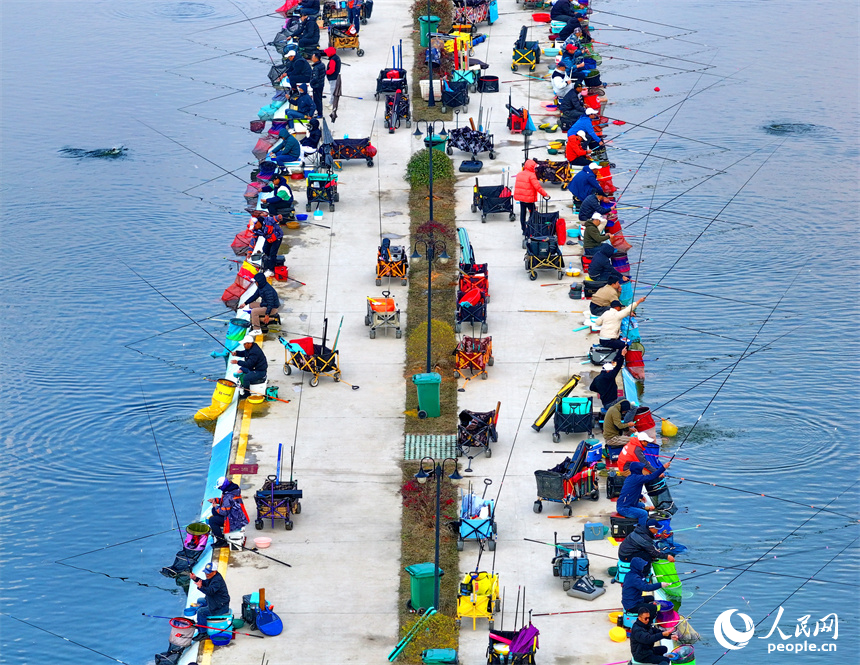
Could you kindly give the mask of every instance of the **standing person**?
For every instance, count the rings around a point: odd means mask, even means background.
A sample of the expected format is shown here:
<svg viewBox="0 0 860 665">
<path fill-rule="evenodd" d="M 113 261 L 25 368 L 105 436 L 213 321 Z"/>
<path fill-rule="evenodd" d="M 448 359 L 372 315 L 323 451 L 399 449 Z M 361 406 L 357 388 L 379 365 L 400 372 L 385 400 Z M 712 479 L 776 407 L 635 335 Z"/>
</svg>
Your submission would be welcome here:
<svg viewBox="0 0 860 665">
<path fill-rule="evenodd" d="M 658 628 L 651 627 L 652 613 L 652 608 L 647 605 L 641 605 L 637 611 L 638 619 L 633 625 L 630 632 L 630 642 L 631 654 L 635 662 L 658 665 L 669 665 L 670 661 L 666 658 L 667 648 L 662 646 L 658 647 L 653 646 L 657 641 L 671 636 L 672 630 L 662 631 Z"/>
<path fill-rule="evenodd" d="M 264 238 L 263 255 L 264 253 L 263 266 L 264 273 L 269 273 L 274 274 L 274 268 L 277 263 L 277 256 L 283 237 L 283 232 L 277 219 L 268 215 L 265 219 L 257 218 L 254 227 L 254 234 Z M 275 198 L 282 198 L 278 193 Z M 284 193 L 285 197 L 289 193 L 285 191 Z M 263 278 L 265 281 L 265 274 Z"/>
<path fill-rule="evenodd" d="M 348 22 L 352 24 L 355 30 L 355 33 L 358 34 L 360 29 L 361 8 L 363 4 L 363 0 L 348 0 Z"/>
<path fill-rule="evenodd" d="M 648 562 L 635 556 L 630 563 L 630 570 L 625 574 L 622 589 L 622 606 L 626 613 L 635 611 L 644 603 L 651 603 L 655 599 L 651 595 L 643 596 L 643 592 L 653 591 L 670 586 L 669 583 L 650 583 L 647 579 L 646 569 Z"/>
<path fill-rule="evenodd" d="M 323 113 L 323 89 L 325 84 L 326 74 L 326 66 L 322 63 L 319 51 L 314 51 L 311 57 L 311 68 L 312 72 L 311 76 L 310 85 L 312 92 L 312 96 L 316 109 L 317 115 L 322 117 Z"/>
<path fill-rule="evenodd" d="M 644 502 L 642 495 L 643 485 L 654 482 L 659 479 L 672 463 L 667 461 L 666 465 L 660 464 L 654 472 L 646 475 L 647 466 L 640 462 L 632 462 L 629 468 L 631 473 L 625 480 L 616 504 L 616 510 L 621 516 L 637 519 L 640 526 L 645 526 L 649 515 L 648 511 L 639 505 Z"/>
<path fill-rule="evenodd" d="M 624 357 L 628 350 L 624 348 L 619 350 L 615 357 L 614 361 L 604 363 L 602 367 L 602 371 L 594 378 L 589 386 L 590 391 L 598 393 L 602 403 L 602 411 L 606 412 L 607 408 L 618 399 L 618 390 L 616 379 L 624 364 Z"/>
<path fill-rule="evenodd" d="M 243 341 L 243 350 L 234 350 L 232 354 L 239 357 L 243 360 L 232 359 L 230 364 L 238 364 L 240 370 L 238 376 L 243 389 L 239 399 L 246 399 L 250 394 L 249 385 L 265 382 L 267 373 L 267 360 L 262 350 L 256 343 L 253 334 L 249 334 Z"/>
<path fill-rule="evenodd" d="M 230 596 L 224 579 L 211 562 L 204 567 L 204 578 L 200 578 L 191 573 L 190 578 L 204 595 L 204 599 L 198 601 L 198 608 L 195 623 L 208 627 L 209 617 L 217 617 L 230 615 Z M 208 638 L 208 632 L 206 628 L 198 628 L 198 633 L 194 636 L 193 641 L 200 641 Z"/>
<path fill-rule="evenodd" d="M 280 305 L 280 301 L 277 292 L 267 281 L 265 276 L 262 272 L 258 272 L 254 277 L 258 289 L 246 301 L 245 306 L 250 308 L 252 328 L 249 333 L 249 338 L 263 333 L 260 328 L 260 317 L 264 317 L 264 322 L 268 323 L 270 317 L 278 312 Z M 259 299 L 261 303 L 257 306 L 253 305 Z"/>
<path fill-rule="evenodd" d="M 329 47 L 324 50 L 324 54 L 328 57 L 329 62 L 326 68 L 326 78 L 328 82 L 329 90 L 329 96 L 328 105 L 332 106 L 337 81 L 340 75 L 342 65 L 340 57 L 338 56 L 334 47 Z"/>
<path fill-rule="evenodd" d="M 222 496 L 218 498 L 211 498 L 207 500 L 213 504 L 212 513 L 208 520 L 211 531 L 215 539 L 212 544 L 213 549 L 227 546 L 227 542 L 224 538 L 224 533 L 240 530 L 249 523 L 249 517 L 242 501 L 240 487 L 225 477 L 220 477 L 214 487 L 222 492 Z"/>
<path fill-rule="evenodd" d="M 620 338 L 620 327 L 623 319 L 632 314 L 638 306 L 647 298 L 643 297 L 638 300 L 627 307 L 623 307 L 621 301 L 615 300 L 610 304 L 610 309 L 601 315 L 594 323 L 601 326 L 599 333 L 598 332 L 600 345 L 606 348 L 610 348 L 623 349 L 627 347 L 627 343 L 625 339 Z"/>
<path fill-rule="evenodd" d="M 521 172 L 516 176 L 515 181 L 514 199 L 520 203 L 520 219 L 522 232 L 525 235 L 527 212 L 533 212 L 536 208 L 535 203 L 539 194 L 548 200 L 550 197 L 541 185 L 535 173 L 536 161 L 529 159 L 525 163 Z"/>
</svg>

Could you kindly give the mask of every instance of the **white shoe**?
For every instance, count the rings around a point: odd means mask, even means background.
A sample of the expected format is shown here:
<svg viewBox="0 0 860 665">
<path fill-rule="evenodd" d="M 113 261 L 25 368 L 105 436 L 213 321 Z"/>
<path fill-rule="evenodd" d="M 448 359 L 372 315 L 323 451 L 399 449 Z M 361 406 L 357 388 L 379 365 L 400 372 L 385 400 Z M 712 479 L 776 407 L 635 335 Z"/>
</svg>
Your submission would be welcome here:
<svg viewBox="0 0 860 665">
<path fill-rule="evenodd" d="M 248 332 L 248 335 L 255 336 L 255 337 L 263 334 L 261 330 L 262 329 L 257 328 L 253 329 Z"/>
</svg>

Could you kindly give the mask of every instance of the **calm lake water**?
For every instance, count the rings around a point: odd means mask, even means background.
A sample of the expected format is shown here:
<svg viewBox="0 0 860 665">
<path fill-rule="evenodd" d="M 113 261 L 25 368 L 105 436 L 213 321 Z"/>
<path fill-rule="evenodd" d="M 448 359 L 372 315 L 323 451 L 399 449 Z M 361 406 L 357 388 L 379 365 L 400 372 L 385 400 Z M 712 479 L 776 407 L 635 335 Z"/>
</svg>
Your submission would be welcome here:
<svg viewBox="0 0 860 665">
<path fill-rule="evenodd" d="M 250 160 L 247 121 L 267 99 L 266 87 L 228 95 L 263 82 L 268 60 L 248 24 L 197 32 L 243 18 L 228 2 L 17 2 L 2 3 L 2 186 L 3 395 L 6 482 L 0 598 L 4 611 L 125 661 L 146 664 L 166 641 L 163 623 L 139 615 L 176 613 L 184 601 L 176 586 L 158 574 L 179 544 L 149 421 L 151 417 L 181 522 L 197 516 L 212 437 L 189 419 L 212 392 L 202 377 L 221 368 L 207 356 L 216 344 L 194 325 L 139 342 L 190 322 L 133 274 L 132 267 L 189 314 L 218 336 L 224 331 L 220 292 L 232 279 L 224 259 L 242 204 L 240 183 L 229 176 L 187 191 L 224 172 L 140 123 L 145 123 L 231 170 Z M 613 159 L 619 172 L 638 168 L 648 152 L 689 164 L 649 158 L 624 193 L 627 204 L 657 207 L 716 171 L 745 159 L 666 206 L 694 217 L 673 214 L 626 210 L 622 218 L 630 235 L 647 232 L 638 279 L 707 295 L 656 288 L 641 324 L 648 362 L 647 403 L 657 407 L 733 362 L 749 345 L 774 344 L 740 362 L 684 445 L 673 473 L 782 500 L 687 481 L 672 490 L 682 507 L 675 528 L 702 525 L 677 537 L 691 548 L 686 559 L 717 565 L 746 564 L 767 553 L 767 561 L 727 585 L 740 570 L 708 574 L 687 583 L 693 594 L 682 607 L 705 640 L 697 649 L 699 664 L 715 662 L 724 652 L 712 635 L 715 618 L 732 607 L 759 621 L 782 605 L 780 628 L 793 634 L 798 617 L 839 613 L 838 654 L 766 654 L 765 639 L 725 656 L 721 662 L 850 663 L 858 654 L 857 526 L 843 516 L 806 509 L 787 500 L 856 516 L 858 506 L 857 357 L 857 8 L 853 2 L 824 3 L 675 0 L 659 3 L 612 0 L 597 8 L 698 31 L 672 40 L 598 25 L 597 40 L 638 50 L 602 47 L 604 79 L 613 82 L 609 112 L 638 123 L 714 82 L 718 84 L 645 124 L 673 135 L 635 128 L 620 138 Z M 0 663 L 101 663 L 96 655 L 0 615 Z M 660 410 L 683 428 L 676 447 L 722 383 L 727 370 Z M 687 31 L 594 12 L 594 21 L 667 36 Z M 127 146 L 121 158 L 78 156 L 62 149 L 87 150 Z M 272 3 L 242 2 L 250 17 L 270 11 Z M 66 560 L 57 560 L 150 534 L 158 535 Z M 773 618 L 759 625 L 757 635 L 767 635 Z M 700 77 L 701 63 L 717 65 Z M 808 582 L 812 574 L 833 583 Z M 610 135 L 632 128 L 610 126 Z"/>
</svg>

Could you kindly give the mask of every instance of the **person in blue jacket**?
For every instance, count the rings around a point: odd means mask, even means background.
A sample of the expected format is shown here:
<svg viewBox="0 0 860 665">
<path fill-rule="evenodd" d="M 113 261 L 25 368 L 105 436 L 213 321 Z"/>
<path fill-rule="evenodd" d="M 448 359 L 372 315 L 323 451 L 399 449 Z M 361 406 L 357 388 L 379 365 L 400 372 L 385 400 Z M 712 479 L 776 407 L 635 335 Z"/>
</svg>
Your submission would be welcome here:
<svg viewBox="0 0 860 665">
<path fill-rule="evenodd" d="M 249 386 L 253 384 L 263 383 L 266 379 L 268 362 L 262 349 L 256 344 L 254 334 L 260 331 L 253 331 L 244 338 L 242 345 L 243 349 L 234 350 L 231 355 L 238 356 L 241 360 L 232 359 L 230 364 L 237 364 L 239 368 L 238 377 L 243 389 L 239 399 L 245 399 L 250 395 Z"/>
<path fill-rule="evenodd" d="M 220 498 L 211 498 L 207 501 L 212 504 L 212 514 L 207 520 L 214 538 L 212 548 L 226 547 L 228 543 L 224 537 L 225 532 L 238 531 L 249 523 L 248 515 L 243 503 L 239 486 L 234 483 L 222 475 L 215 484 L 215 488 L 223 493 Z"/>
<path fill-rule="evenodd" d="M 230 614 L 230 597 L 226 583 L 214 564 L 210 562 L 203 568 L 204 578 L 200 578 L 191 572 L 190 578 L 205 597 L 198 602 L 198 608 L 196 618 L 196 623 L 202 626 L 208 626 L 209 617 L 225 616 Z M 208 630 L 204 628 L 198 628 L 198 632 L 192 640 L 196 642 L 208 638 Z"/>
<path fill-rule="evenodd" d="M 610 276 L 615 276 L 622 282 L 629 282 L 629 277 L 623 274 L 613 267 L 611 262 L 611 258 L 615 252 L 615 248 L 610 244 L 603 243 L 599 246 L 593 256 L 588 268 L 588 275 L 591 280 L 603 282 L 607 282 Z"/>
<path fill-rule="evenodd" d="M 649 583 L 646 577 L 645 569 L 649 563 L 637 557 L 631 560 L 629 571 L 625 574 L 622 590 L 622 607 L 627 612 L 633 612 L 644 603 L 650 603 L 654 600 L 653 596 L 643 596 L 643 592 L 653 591 L 662 588 L 668 587 L 669 583 Z"/>
<path fill-rule="evenodd" d="M 593 126 L 592 119 L 595 115 L 598 115 L 598 111 L 589 107 L 568 130 L 568 137 L 581 130 L 587 134 L 588 138 L 589 147 L 593 149 L 604 145 L 603 141 L 595 131 Z"/>
<path fill-rule="evenodd" d="M 643 501 L 642 494 L 643 485 L 654 482 L 660 478 L 670 465 L 671 461 L 664 465 L 660 464 L 654 472 L 646 475 L 647 466 L 640 462 L 632 462 L 629 467 L 631 473 L 625 480 L 616 504 L 616 510 L 620 515 L 638 520 L 639 526 L 645 526 L 649 515 L 648 511 L 640 507 L 639 503 Z"/>
<path fill-rule="evenodd" d="M 571 180 L 566 189 L 572 194 L 577 211 L 584 200 L 590 195 L 594 193 L 603 192 L 595 172 L 599 167 L 598 162 L 592 162 L 587 166 L 583 167 Z"/>
<path fill-rule="evenodd" d="M 360 31 L 360 25 L 361 8 L 363 4 L 363 0 L 348 0 L 348 22 L 352 24 L 354 27 L 356 34 Z"/>
<path fill-rule="evenodd" d="M 285 128 L 279 132 L 280 141 L 271 151 L 269 158 L 280 166 L 286 163 L 295 162 L 299 161 L 301 157 L 301 146 L 298 140 Z"/>
<path fill-rule="evenodd" d="M 262 272 L 258 272 L 254 277 L 258 289 L 249 297 L 245 304 L 246 307 L 250 307 L 251 322 L 252 328 L 249 332 L 249 336 L 253 337 L 262 333 L 260 326 L 260 316 L 264 317 L 264 322 L 268 323 L 269 317 L 277 313 L 280 306 L 280 301 L 277 292 L 268 282 L 265 276 Z M 260 302 L 259 306 L 254 304 L 259 298 Z"/>
<path fill-rule="evenodd" d="M 288 127 L 293 130 L 295 119 L 311 119 L 316 113 L 316 106 L 313 99 L 307 92 L 307 84 L 298 84 L 297 89 L 299 94 L 294 103 L 297 109 L 288 109 L 285 113 L 287 119 Z"/>
</svg>

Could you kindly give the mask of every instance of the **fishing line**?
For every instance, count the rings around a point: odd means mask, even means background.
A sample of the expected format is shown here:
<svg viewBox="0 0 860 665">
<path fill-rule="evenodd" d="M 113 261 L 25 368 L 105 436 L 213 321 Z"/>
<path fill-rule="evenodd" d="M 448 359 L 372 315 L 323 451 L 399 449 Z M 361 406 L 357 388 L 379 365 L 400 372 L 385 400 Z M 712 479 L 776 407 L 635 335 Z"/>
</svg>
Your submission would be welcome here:
<svg viewBox="0 0 860 665">
<path fill-rule="evenodd" d="M 698 32 L 698 30 L 691 29 L 653 21 L 619 14 L 597 9 L 593 9 L 594 12 L 602 13 L 638 21 L 662 26 L 685 31 L 689 31 L 692 33 Z"/>
<path fill-rule="evenodd" d="M 174 528 L 169 529 L 142 536 L 137 537 L 117 543 L 74 555 L 71 555 L 55 561 L 52 563 L 60 563 L 67 560 L 109 549 L 126 544 L 171 532 L 175 530 Z"/>
<path fill-rule="evenodd" d="M 713 66 L 701 62 L 670 55 L 646 51 L 628 46 L 619 45 L 602 42 L 594 42 L 612 48 L 618 48 L 655 56 L 664 58 L 671 59 L 698 65 L 711 67 Z M 713 46 L 708 49 L 711 50 Z"/>
<path fill-rule="evenodd" d="M 725 367 L 669 400 L 659 406 L 651 409 L 655 412 L 690 392 L 699 386 L 734 366 L 736 363 Z M 751 352 L 745 354 L 741 354 L 739 361 L 747 359 L 749 356 L 771 347 L 778 340 L 805 326 L 805 324 L 801 324 L 792 329 L 768 343 Z"/>
<path fill-rule="evenodd" d="M 219 165 L 193 150 L 182 144 L 146 123 L 136 118 L 133 119 L 165 138 L 185 149 L 207 162 L 228 173 L 230 172 Z M 231 175 L 242 182 L 243 184 L 247 184 L 245 180 L 231 173 Z"/>
<path fill-rule="evenodd" d="M 782 559 L 803 554 L 807 554 L 810 552 L 825 549 L 831 549 L 831 546 L 822 546 L 815 548 L 811 548 L 778 556 L 774 555 L 773 557 L 768 559 L 768 561 L 774 559 Z M 726 567 L 717 567 L 719 569 L 698 574 L 685 580 L 687 581 L 718 572 Z M 735 565 L 738 566 L 745 566 L 749 564 L 755 564 L 757 560 L 752 560 L 750 561 L 741 562 Z M 698 563 L 695 565 L 703 565 L 711 567 L 716 564 L 702 563 Z"/>
<path fill-rule="evenodd" d="M 704 601 L 688 615 L 688 619 L 723 590 L 736 580 L 740 578 L 744 573 L 749 571 L 751 567 L 762 560 L 775 549 L 821 513 L 830 505 L 850 489 L 857 485 L 860 481 L 856 481 L 848 487 L 844 489 L 835 497 L 828 502 L 825 507 L 817 510 L 815 514 L 809 517 L 786 536 L 775 544 L 747 568 L 743 570 L 726 583 Z"/>
<path fill-rule="evenodd" d="M 797 279 L 808 262 L 808 258 L 798 270 L 792 280 L 750 341 L 744 352 L 734 364 L 701 413 L 687 432 L 684 438 L 675 450 L 670 462 L 674 459 L 675 455 L 683 446 L 711 405 L 715 400 L 743 358 L 749 351 L 755 341 L 770 319 Z"/>
<path fill-rule="evenodd" d="M 178 111 L 182 111 L 193 106 L 204 104 L 240 93 L 249 91 L 260 87 L 269 86 L 270 84 L 266 83 L 262 83 L 243 89 L 236 89 L 232 92 L 217 96 L 201 101 L 186 105 L 177 109 Z"/>
<path fill-rule="evenodd" d="M 713 147 L 718 148 L 724 151 L 730 151 L 731 149 L 704 141 L 676 134 L 668 132 L 663 132 L 665 135 Z M 603 116 L 610 120 L 616 120 L 632 126 L 631 128 L 643 128 L 650 131 L 659 132 L 662 131 L 656 128 L 652 128 L 640 123 L 634 123 L 628 120 L 625 120 L 608 116 Z M 608 141 L 613 141 L 623 134 L 620 134 Z"/>
<path fill-rule="evenodd" d="M 661 132 L 636 170 L 621 192 L 616 198 L 616 201 L 621 199 L 652 152 L 662 138 L 664 134 Z M 664 132 L 670 126 L 686 101 L 690 98 L 693 92 L 704 74 L 704 71 L 698 78 L 693 85 L 685 98 L 677 105 L 678 107 L 664 128 Z M 716 52 L 714 56 L 716 58 Z"/>
<path fill-rule="evenodd" d="M 690 94 L 688 98 L 694 97 L 704 92 L 726 80 L 733 78 L 742 71 L 752 66 L 752 62 L 750 64 L 737 70 L 736 72 L 732 73 L 692 94 Z M 642 121 L 644 123 L 659 116 L 678 105 L 683 103 L 687 99 L 686 97 L 683 101 L 677 102 Z M 641 125 L 634 125 L 634 126 L 621 132 L 610 139 L 605 140 L 614 140 L 631 131 Z"/>
<path fill-rule="evenodd" d="M 639 260 L 636 267 L 636 273 L 633 282 L 633 286 L 631 299 L 631 303 L 635 301 L 636 288 L 638 284 L 639 273 L 641 268 L 645 245 L 647 238 L 648 223 L 650 219 L 650 209 L 649 211 L 649 216 L 646 220 L 641 243 L 640 248 Z M 662 162 L 655 181 L 654 188 L 652 191 L 651 204 L 653 206 L 654 199 L 665 162 Z"/>
<path fill-rule="evenodd" d="M 662 35 L 657 33 L 652 33 L 636 29 L 595 21 L 589 21 L 590 24 L 601 25 L 616 29 L 633 32 L 646 35 L 658 37 L 664 39 L 688 43 L 705 47 L 710 49 L 715 48 L 710 45 L 690 40 L 680 39 L 681 37 L 698 32 L 694 30 L 681 33 L 677 35 L 671 36 Z"/>
<path fill-rule="evenodd" d="M 679 476 L 670 475 L 666 477 L 672 477 L 684 481 L 729 490 L 735 491 L 789 503 L 807 508 L 816 509 L 816 505 L 807 504 L 797 501 L 758 492 L 718 484 Z M 843 513 L 822 508 L 821 511 L 829 513 L 850 519 L 854 521 L 858 519 L 856 515 L 850 515 Z"/>
<path fill-rule="evenodd" d="M 533 377 L 526 396 L 514 436 L 512 440 L 511 446 L 497 493 L 494 506 L 494 514 L 497 509 L 500 495 L 502 490 L 515 446 L 517 442 L 530 395 L 533 389 L 540 363 L 535 361 Z M 542 357 L 547 342 L 544 342 L 537 360 Z"/>
<path fill-rule="evenodd" d="M 75 641 L 34 624 L 14 616 L 5 612 L 0 612 L 0 615 L 5 616 L 43 632 L 51 635 L 70 643 L 92 652 L 111 660 L 122 665 L 132 665 L 124 661 L 120 660 L 102 652 Z"/>
<path fill-rule="evenodd" d="M 658 155 L 646 155 L 651 157 L 687 166 L 691 166 L 712 171 L 717 171 L 716 176 L 725 172 L 723 172 L 708 166 L 698 164 L 688 161 L 674 159 Z M 628 148 L 624 148 L 619 146 L 606 144 L 606 147 L 620 150 L 640 155 L 646 154 L 639 151 L 633 150 Z M 690 158 L 692 159 L 699 158 L 695 156 Z M 621 174 L 612 174 L 616 176 Z"/>
<path fill-rule="evenodd" d="M 255 46 L 231 52 L 225 53 L 185 64 L 176 66 L 170 69 L 164 70 L 166 72 L 172 72 L 173 70 L 190 66 L 233 55 L 241 54 L 248 51 L 260 48 L 261 47 Z M 196 44 L 206 46 L 193 40 L 187 40 Z"/>
<path fill-rule="evenodd" d="M 715 299 L 738 303 L 753 307 L 769 309 L 770 305 L 761 304 L 733 298 L 721 296 L 670 286 L 660 284 L 650 283 L 646 281 L 642 281 L 641 283 L 648 286 L 687 293 Z M 784 311 L 796 314 L 803 314 L 803 313 L 791 310 L 784 310 Z"/>
<path fill-rule="evenodd" d="M 245 18 L 247 22 L 249 22 L 252 27 L 260 40 L 263 47 L 273 66 L 275 65 L 274 61 L 271 55 L 265 42 L 260 34 L 258 30 L 252 21 L 242 9 L 232 0 L 227 0 L 230 4 L 234 6 Z"/>
<path fill-rule="evenodd" d="M 59 565 L 71 568 L 77 570 L 107 577 L 107 578 L 112 579 L 119 580 L 123 582 L 136 584 L 137 586 L 157 589 L 165 591 L 174 595 L 180 594 L 180 589 L 176 588 L 167 588 L 154 585 L 148 584 L 131 579 L 127 577 L 111 575 L 104 572 L 85 568 L 65 563 L 59 563 Z"/>
<path fill-rule="evenodd" d="M 736 342 L 746 344 L 748 340 L 744 340 L 723 335 L 709 331 L 694 328 L 677 324 L 673 324 L 666 322 L 649 318 L 642 318 L 638 320 L 653 322 L 658 324 L 675 328 L 678 328 L 687 330 Z M 635 294 L 635 283 L 634 285 L 634 296 Z M 757 346 L 763 346 L 761 343 Z M 645 284 L 647 283 L 643 282 L 641 283 Z"/>
<path fill-rule="evenodd" d="M 245 19 L 232 22 L 200 30 L 190 33 L 192 35 L 204 32 L 247 22 L 266 17 L 274 17 L 278 16 L 276 12 L 272 12 L 266 14 L 248 18 L 243 12 Z"/>
<path fill-rule="evenodd" d="M 178 516 L 161 455 L 159 445 L 157 440 L 152 422 L 151 416 L 141 380 L 139 378 L 139 385 L 147 416 L 150 430 L 155 446 L 167 491 L 177 526 L 182 547 L 184 550 L 185 542 L 182 533 L 182 527 L 180 522 Z"/>
<path fill-rule="evenodd" d="M 123 261 L 119 261 L 124 265 L 140 279 L 181 313 L 193 323 L 221 346 L 229 350 L 223 343 L 203 327 L 189 315 L 181 309 L 165 295 L 136 271 Z"/>
<path fill-rule="evenodd" d="M 704 69 L 694 69 L 692 70 L 681 67 L 672 66 L 659 63 L 638 61 L 630 59 L 606 55 L 608 56 L 602 56 L 603 59 L 613 60 L 651 66 L 667 68 L 677 70 L 681 73 L 692 73 L 701 72 L 705 73 L 709 69 L 717 67 L 713 65 L 709 65 Z M 719 75 L 715 74 L 708 74 L 711 75 Z"/>
<path fill-rule="evenodd" d="M 778 609 L 800 591 L 810 581 L 819 581 L 814 579 L 814 575 L 817 574 L 832 563 L 840 556 L 860 538 L 855 538 L 816 571 L 810 578 L 803 582 L 757 623 L 753 626 L 756 628 L 762 623 L 770 617 L 772 613 Z M 727 650 L 714 661 L 711 665 L 716 665 L 724 656 L 731 651 Z"/>
<path fill-rule="evenodd" d="M 226 171 L 218 176 L 214 177 L 180 192 L 182 194 L 186 194 L 190 191 L 194 189 L 208 184 L 226 176 L 227 175 L 233 175 L 237 172 L 250 166 L 254 166 L 251 162 L 247 162 L 242 165 L 231 171 Z M 192 197 L 195 198 L 200 198 L 198 197 Z"/>
<path fill-rule="evenodd" d="M 625 201 L 625 205 L 634 206 L 641 209 L 650 210 L 653 212 L 659 212 L 683 216 L 698 219 L 711 219 L 705 216 L 670 210 L 666 210 L 661 207 L 653 208 L 638 205 Z M 755 225 L 737 221 L 731 220 L 716 219 L 715 222 L 739 226 L 749 228 L 755 228 Z M 695 187 L 705 182 L 712 177 L 724 174 L 725 170 L 712 176 L 704 176 L 704 180 L 696 184 Z M 644 214 L 643 217 L 638 218 L 629 224 L 624 225 L 628 228 L 633 224 L 645 218 Z"/>
</svg>

